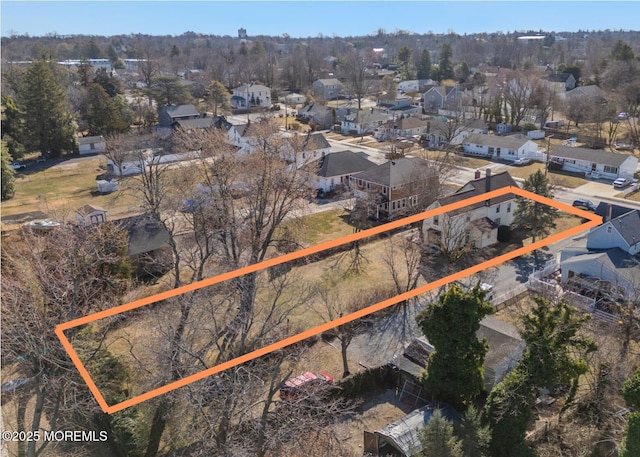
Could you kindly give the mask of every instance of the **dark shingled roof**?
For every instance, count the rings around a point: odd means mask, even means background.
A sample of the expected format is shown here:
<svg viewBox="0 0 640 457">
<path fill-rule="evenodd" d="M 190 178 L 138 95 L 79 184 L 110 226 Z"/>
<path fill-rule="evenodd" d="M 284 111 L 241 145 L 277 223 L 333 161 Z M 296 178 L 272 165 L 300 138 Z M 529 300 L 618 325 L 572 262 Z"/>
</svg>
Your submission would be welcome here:
<svg viewBox="0 0 640 457">
<path fill-rule="evenodd" d="M 621 154 L 609 152 L 602 150 L 589 149 L 578 147 L 560 146 L 553 149 L 550 153 L 550 157 L 565 158 L 579 160 L 612 166 L 618 167 L 631 156 L 626 154 Z"/>
<path fill-rule="evenodd" d="M 441 198 L 437 201 L 443 206 L 460 201 L 467 198 L 483 194 L 486 190 L 486 176 L 470 181 L 452 195 Z M 490 191 L 491 191 L 511 186 L 518 187 L 517 183 L 513 179 L 509 173 L 505 171 L 491 176 Z M 515 198 L 514 194 L 506 194 L 491 199 L 491 203 L 496 204 L 508 201 Z M 483 206 L 486 202 L 480 202 L 451 212 L 451 214 L 459 214 L 463 212 Z"/>
<path fill-rule="evenodd" d="M 362 172 L 378 166 L 376 164 L 368 160 L 365 154 L 355 153 L 348 150 L 346 151 L 341 151 L 329 154 L 318 160 L 318 170 L 316 174 L 323 177 L 339 176 Z"/>
<path fill-rule="evenodd" d="M 625 241 L 631 246 L 635 245 L 636 243 L 640 242 L 640 210 L 634 210 L 611 220 L 611 223 L 620 234 Z"/>
<path fill-rule="evenodd" d="M 308 135 L 305 141 L 304 146 L 304 150 L 316 150 L 321 149 L 330 148 L 330 145 L 327 140 L 322 133 L 313 133 Z"/>
<path fill-rule="evenodd" d="M 415 182 L 420 178 L 425 178 L 424 173 L 431 172 L 427 161 L 419 158 L 400 158 L 381 164 L 374 168 L 357 174 L 352 177 L 355 179 L 360 179 L 389 187 Z"/>
<path fill-rule="evenodd" d="M 619 248 L 615 248 L 604 251 L 587 253 L 570 257 L 562 262 L 563 268 L 570 268 L 572 264 L 587 262 L 599 262 L 617 274 L 635 284 L 640 274 L 640 264 L 636 258 L 628 253 Z"/>
<path fill-rule="evenodd" d="M 595 214 L 604 218 L 606 223 L 607 211 L 607 207 L 611 205 L 611 220 L 618 217 L 634 210 L 631 208 L 625 207 L 618 205 L 605 202 L 600 202 L 595 210 Z"/>
<path fill-rule="evenodd" d="M 133 255 L 150 252 L 164 247 L 168 247 L 169 234 L 164 225 L 147 214 L 144 214 L 121 219 L 113 222 L 128 233 L 129 247 L 129 255 Z"/>
<path fill-rule="evenodd" d="M 548 75 L 548 80 L 554 82 L 561 82 L 565 83 L 572 75 L 571 73 L 555 73 Z"/>
<path fill-rule="evenodd" d="M 176 123 L 178 126 L 187 129 L 191 129 L 208 128 L 213 126 L 215 119 L 212 117 L 206 117 L 204 118 L 189 119 L 177 120 Z"/>
<path fill-rule="evenodd" d="M 492 146 L 509 149 L 518 149 L 532 139 L 524 135 L 499 136 L 495 135 L 479 134 L 470 134 L 463 142 L 463 144 L 476 144 L 488 146 Z"/>
<path fill-rule="evenodd" d="M 86 137 L 81 137 L 77 138 L 78 144 L 82 145 L 85 144 L 97 143 L 104 142 L 105 140 L 103 136 L 90 136 Z"/>
</svg>

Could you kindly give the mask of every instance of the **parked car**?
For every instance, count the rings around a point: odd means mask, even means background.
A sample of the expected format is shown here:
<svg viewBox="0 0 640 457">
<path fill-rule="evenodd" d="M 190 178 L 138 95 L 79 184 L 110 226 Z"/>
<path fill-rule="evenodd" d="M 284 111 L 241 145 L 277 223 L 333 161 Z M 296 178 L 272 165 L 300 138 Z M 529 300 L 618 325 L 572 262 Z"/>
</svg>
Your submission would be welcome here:
<svg viewBox="0 0 640 457">
<path fill-rule="evenodd" d="M 314 373 L 310 371 L 286 381 L 284 386 L 280 390 L 280 398 L 285 401 L 294 401 L 299 399 L 305 393 L 309 393 L 325 385 L 333 384 L 334 379 L 330 375 L 323 372 Z"/>
<path fill-rule="evenodd" d="M 41 156 L 37 158 L 36 162 L 38 163 L 42 163 L 47 161 L 47 158 L 43 156 Z"/>
<path fill-rule="evenodd" d="M 514 166 L 524 166 L 529 164 L 533 161 L 531 159 L 523 157 L 516 159 L 513 163 Z"/>
<path fill-rule="evenodd" d="M 628 113 L 624 112 L 621 112 L 617 114 L 618 119 L 627 119 L 629 117 Z"/>
<path fill-rule="evenodd" d="M 14 170 L 19 170 L 26 169 L 26 165 L 20 162 L 17 161 L 10 164 L 10 168 Z"/>
<path fill-rule="evenodd" d="M 591 211 L 595 211 L 597 206 L 593 204 L 590 200 L 582 199 L 578 199 L 573 201 L 572 206 L 577 208 L 586 210 Z"/>
<path fill-rule="evenodd" d="M 623 188 L 629 185 L 630 183 L 630 181 L 628 179 L 624 178 L 619 178 L 614 181 L 613 182 L 613 187 L 616 188 Z"/>
</svg>

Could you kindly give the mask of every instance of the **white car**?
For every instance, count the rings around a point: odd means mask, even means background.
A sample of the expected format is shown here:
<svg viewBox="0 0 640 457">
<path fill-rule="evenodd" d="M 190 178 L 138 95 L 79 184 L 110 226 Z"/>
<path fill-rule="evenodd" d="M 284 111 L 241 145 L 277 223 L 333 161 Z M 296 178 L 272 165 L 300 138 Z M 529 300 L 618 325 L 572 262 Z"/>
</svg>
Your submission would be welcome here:
<svg viewBox="0 0 640 457">
<path fill-rule="evenodd" d="M 20 162 L 12 162 L 14 163 L 10 164 L 10 168 L 14 170 L 19 170 L 26 169 L 26 165 Z"/>
<path fill-rule="evenodd" d="M 623 178 L 619 178 L 614 181 L 613 182 L 613 187 L 616 188 L 623 188 L 629 185 L 630 183 L 631 182 L 627 179 Z"/>
<path fill-rule="evenodd" d="M 522 157 L 517 159 L 513 162 L 514 167 L 515 166 L 524 166 L 529 164 L 533 161 L 531 159 L 524 157 Z"/>
</svg>

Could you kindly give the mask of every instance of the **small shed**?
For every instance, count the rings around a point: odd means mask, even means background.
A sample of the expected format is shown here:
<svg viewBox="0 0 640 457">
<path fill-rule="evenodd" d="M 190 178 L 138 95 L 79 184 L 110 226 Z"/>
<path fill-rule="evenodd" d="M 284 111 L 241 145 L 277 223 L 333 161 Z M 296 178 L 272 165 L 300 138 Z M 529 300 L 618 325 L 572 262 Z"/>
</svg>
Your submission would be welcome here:
<svg viewBox="0 0 640 457">
<path fill-rule="evenodd" d="M 106 142 L 103 136 L 89 136 L 87 137 L 81 137 L 77 139 L 79 148 L 79 154 L 82 155 L 96 154 L 103 153 L 106 149 Z"/>
<path fill-rule="evenodd" d="M 76 209 L 76 216 L 77 222 L 81 225 L 91 225 L 106 222 L 106 210 L 100 207 L 90 204 L 86 204 L 80 208 Z"/>
<path fill-rule="evenodd" d="M 393 422 L 384 427 L 373 432 L 364 431 L 364 454 L 379 457 L 395 456 L 402 457 L 409 457 L 414 455 L 422 449 L 419 437 L 419 431 L 428 424 L 435 411 L 439 409 L 444 418 L 450 421 L 460 421 L 460 415 L 448 404 L 437 402 L 433 402 L 413 411 L 404 417 Z"/>
</svg>

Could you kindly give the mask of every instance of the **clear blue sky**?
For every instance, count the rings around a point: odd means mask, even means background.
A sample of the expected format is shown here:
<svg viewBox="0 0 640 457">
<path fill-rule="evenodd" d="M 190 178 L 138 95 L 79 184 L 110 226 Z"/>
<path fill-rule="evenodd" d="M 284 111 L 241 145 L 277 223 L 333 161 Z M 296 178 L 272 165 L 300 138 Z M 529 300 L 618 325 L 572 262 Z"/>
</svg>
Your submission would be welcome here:
<svg viewBox="0 0 640 457">
<path fill-rule="evenodd" d="M 481 32 L 536 30 L 555 31 L 600 30 L 640 30 L 640 1 L 582 1 L 555 2 L 535 1 L 449 1 L 445 2 L 425 1 L 400 2 L 382 1 L 320 2 L 298 1 L 232 1 L 140 1 L 136 2 L 114 1 L 0 1 L 2 37 L 14 33 L 40 36 L 53 32 L 60 34 L 111 35 L 137 33 L 156 35 L 179 35 L 187 31 L 208 34 L 237 36 L 237 28 L 244 27 L 249 35 L 281 35 L 286 33 L 293 37 L 303 37 L 323 35 L 353 36 L 370 34 L 382 27 L 388 32 L 406 30 L 418 33 L 445 33 L 452 30 L 459 34 Z"/>
</svg>

